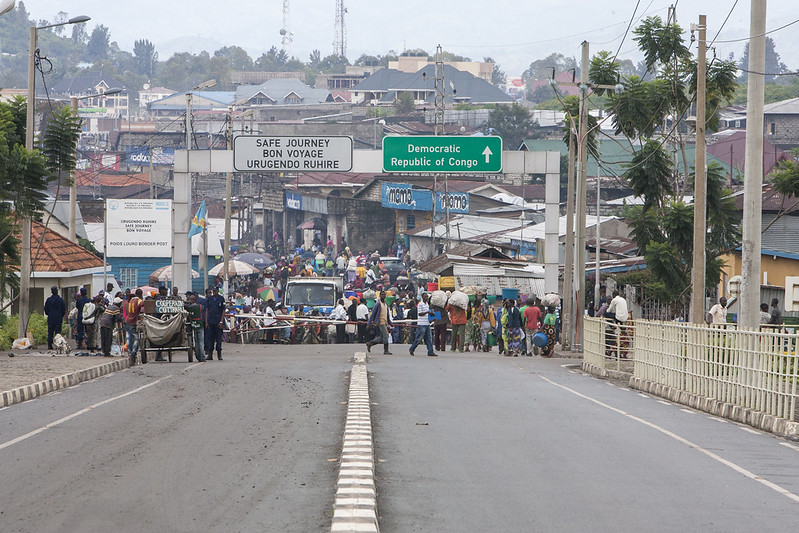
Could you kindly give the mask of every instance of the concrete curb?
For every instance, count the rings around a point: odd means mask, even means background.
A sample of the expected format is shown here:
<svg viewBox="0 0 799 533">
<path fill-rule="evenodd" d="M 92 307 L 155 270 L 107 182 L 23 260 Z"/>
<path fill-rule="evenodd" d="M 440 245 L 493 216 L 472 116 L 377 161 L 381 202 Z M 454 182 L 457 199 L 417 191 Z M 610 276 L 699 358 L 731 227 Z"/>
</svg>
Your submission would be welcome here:
<svg viewBox="0 0 799 533">
<path fill-rule="evenodd" d="M 630 377 L 629 386 L 634 389 L 640 390 L 656 396 L 662 397 L 670 400 L 716 416 L 751 426 L 772 433 L 783 436 L 794 436 L 799 435 L 799 422 L 795 422 L 746 407 L 724 402 L 718 400 L 657 383 L 644 380 L 640 378 Z"/>
<path fill-rule="evenodd" d="M 628 383 L 630 388 L 642 391 L 710 414 L 754 427 L 781 436 L 799 436 L 799 422 L 795 422 L 748 408 L 706 397 L 661 384 L 634 377 L 629 373 L 603 369 L 595 365 L 583 361 L 582 370 L 587 373 L 602 378 L 629 379 Z"/>
<path fill-rule="evenodd" d="M 347 414 L 344 432 L 341 460 L 331 528 L 331 532 L 379 532 L 374 475 L 374 458 L 368 377 L 363 353 L 357 353 L 351 374 Z"/>
<path fill-rule="evenodd" d="M 45 394 L 70 387 L 85 381 L 127 368 L 131 365 L 128 357 L 122 357 L 97 366 L 48 379 L 39 382 L 2 392 L 0 399 L 0 407 L 5 407 L 36 398 Z"/>
</svg>

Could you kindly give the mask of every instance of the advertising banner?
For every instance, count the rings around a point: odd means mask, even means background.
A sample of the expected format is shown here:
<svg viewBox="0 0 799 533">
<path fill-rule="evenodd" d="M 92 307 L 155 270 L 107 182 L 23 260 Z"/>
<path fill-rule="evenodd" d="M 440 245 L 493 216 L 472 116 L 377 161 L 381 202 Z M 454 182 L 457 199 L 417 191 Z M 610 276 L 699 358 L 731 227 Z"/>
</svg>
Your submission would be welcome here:
<svg viewBox="0 0 799 533">
<path fill-rule="evenodd" d="M 400 183 L 390 183 L 382 182 L 381 205 L 388 208 L 419 211 L 432 211 L 432 191 L 425 189 L 413 189 L 411 185 Z M 469 195 L 465 193 L 451 193 L 447 196 L 449 203 L 449 213 L 469 214 Z M 443 213 L 446 209 L 444 192 L 438 191 L 437 198 L 436 212 Z"/>
<path fill-rule="evenodd" d="M 148 146 L 142 147 L 126 147 L 126 157 L 125 161 L 128 166 L 149 166 L 150 162 L 150 150 Z M 170 166 L 174 164 L 174 147 L 153 147 L 152 152 L 153 166 Z"/>
<path fill-rule="evenodd" d="M 295 193 L 290 192 L 286 192 L 285 203 L 286 203 L 285 207 L 288 209 L 299 210 L 303 210 L 302 199 L 302 195 Z"/>
<path fill-rule="evenodd" d="M 156 200 L 108 199 L 106 203 L 106 252 L 108 257 L 171 257 L 172 239 L 172 200 Z"/>
</svg>

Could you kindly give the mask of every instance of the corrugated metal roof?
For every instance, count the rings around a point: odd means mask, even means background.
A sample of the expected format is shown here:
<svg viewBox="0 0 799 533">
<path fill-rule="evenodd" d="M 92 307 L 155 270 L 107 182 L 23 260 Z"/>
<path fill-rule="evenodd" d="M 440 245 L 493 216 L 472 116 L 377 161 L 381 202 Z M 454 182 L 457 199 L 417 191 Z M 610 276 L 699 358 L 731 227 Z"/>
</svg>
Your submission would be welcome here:
<svg viewBox="0 0 799 533">
<path fill-rule="evenodd" d="M 799 114 L 799 98 L 793 98 L 768 104 L 764 106 L 764 115 L 775 114 Z"/>
</svg>

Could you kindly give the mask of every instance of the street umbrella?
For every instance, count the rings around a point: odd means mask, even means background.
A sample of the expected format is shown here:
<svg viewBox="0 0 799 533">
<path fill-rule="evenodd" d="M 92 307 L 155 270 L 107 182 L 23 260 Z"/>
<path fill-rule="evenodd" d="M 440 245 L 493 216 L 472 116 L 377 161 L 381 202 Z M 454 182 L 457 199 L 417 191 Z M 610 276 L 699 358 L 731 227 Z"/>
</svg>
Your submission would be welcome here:
<svg viewBox="0 0 799 533">
<path fill-rule="evenodd" d="M 235 256 L 235 260 L 244 262 L 259 269 L 263 269 L 267 267 L 275 264 L 275 263 L 272 257 L 265 254 L 261 254 L 253 252 L 247 252 Z"/>
<path fill-rule="evenodd" d="M 140 286 L 133 290 L 134 294 L 136 290 L 140 289 L 142 290 L 143 296 L 153 295 L 158 293 L 158 288 L 151 286 Z"/>
<path fill-rule="evenodd" d="M 260 298 L 265 301 L 271 300 L 275 301 L 279 301 L 278 292 L 272 287 L 266 286 L 258 289 L 257 293 Z"/>
<path fill-rule="evenodd" d="M 173 273 L 172 264 L 161 267 L 149 275 L 149 279 L 150 283 L 154 283 L 166 281 L 171 281 Z M 194 278 L 199 278 L 200 274 L 196 271 L 192 269 L 191 272 L 191 276 L 194 280 Z"/>
<path fill-rule="evenodd" d="M 259 272 L 257 268 L 241 261 L 233 260 L 228 261 L 228 275 L 231 276 L 246 275 L 255 274 Z M 219 276 L 224 267 L 224 262 L 221 262 L 208 271 L 208 275 Z"/>
</svg>

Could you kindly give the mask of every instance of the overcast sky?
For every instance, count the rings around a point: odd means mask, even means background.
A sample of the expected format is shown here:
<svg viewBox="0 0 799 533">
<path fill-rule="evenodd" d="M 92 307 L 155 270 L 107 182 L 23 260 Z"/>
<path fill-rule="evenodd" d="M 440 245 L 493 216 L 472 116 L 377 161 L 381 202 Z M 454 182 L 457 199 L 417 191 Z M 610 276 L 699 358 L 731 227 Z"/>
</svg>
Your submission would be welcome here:
<svg viewBox="0 0 799 533">
<path fill-rule="evenodd" d="M 519 75 L 533 61 L 556 51 L 579 59 L 579 45 L 584 39 L 591 43 L 591 54 L 603 49 L 615 52 L 620 47 L 620 58 L 640 59 L 631 34 L 622 40 L 632 17 L 634 28 L 641 17 L 658 15 L 665 19 L 669 5 L 677 4 L 677 21 L 685 30 L 703 14 L 708 15 L 708 40 L 712 40 L 731 11 L 717 41 L 744 39 L 749 35 L 750 0 L 603 0 L 539 0 L 515 1 L 437 0 L 390 2 L 383 0 L 345 0 L 346 14 L 347 56 L 352 62 L 363 53 L 374 55 L 414 48 L 434 52 L 437 44 L 442 44 L 445 50 L 477 60 L 491 55 L 509 76 Z M 108 26 L 111 37 L 122 49 L 132 51 L 134 40 L 147 38 L 155 44 L 160 60 L 165 60 L 177 51 L 199 52 L 205 49 L 210 53 L 226 45 L 237 45 L 247 50 L 254 60 L 273 45 L 280 47 L 283 17 L 281 0 L 193 0 L 189 2 L 154 0 L 121 3 L 104 0 L 29 0 L 24 3 L 34 19 L 53 20 L 60 10 L 71 16 L 89 15 L 88 33 L 98 24 Z M 295 37 L 288 52 L 306 62 L 311 50 L 318 49 L 324 56 L 333 53 L 336 0 L 290 0 L 289 29 Z M 799 69 L 799 24 L 770 33 L 783 62 L 791 69 Z M 768 0 L 767 30 L 772 30 L 799 19 L 797 0 Z M 715 43 L 718 56 L 726 59 L 731 52 L 739 59 L 745 42 Z"/>
</svg>

